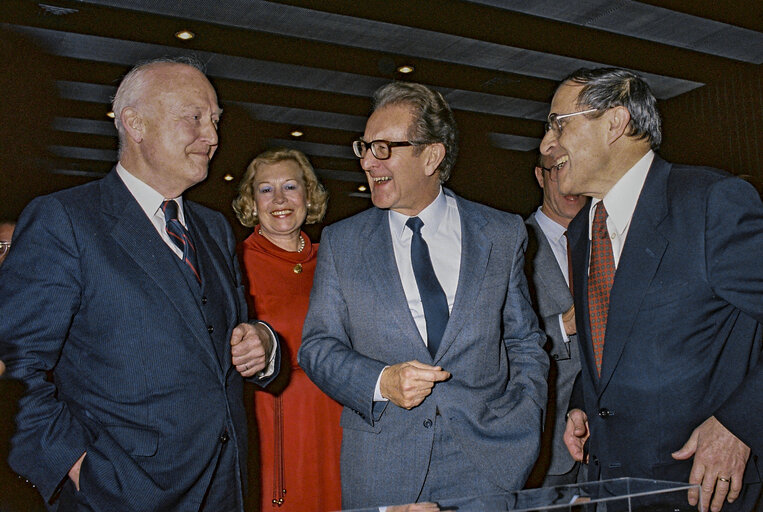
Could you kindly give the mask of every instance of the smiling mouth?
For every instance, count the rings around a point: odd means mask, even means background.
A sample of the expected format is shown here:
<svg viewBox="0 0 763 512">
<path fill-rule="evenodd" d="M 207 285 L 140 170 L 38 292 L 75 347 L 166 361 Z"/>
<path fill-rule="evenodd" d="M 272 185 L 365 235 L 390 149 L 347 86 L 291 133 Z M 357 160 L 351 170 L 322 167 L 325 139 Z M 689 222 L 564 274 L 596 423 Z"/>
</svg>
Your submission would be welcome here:
<svg viewBox="0 0 763 512">
<path fill-rule="evenodd" d="M 272 211 L 270 214 L 273 216 L 284 216 L 293 213 L 293 210 L 289 209 L 283 209 L 285 210 L 280 210 Z"/>
<path fill-rule="evenodd" d="M 391 177 L 387 176 L 382 176 L 380 177 L 372 177 L 372 181 L 376 184 L 382 183 L 388 181 L 392 179 Z"/>
</svg>

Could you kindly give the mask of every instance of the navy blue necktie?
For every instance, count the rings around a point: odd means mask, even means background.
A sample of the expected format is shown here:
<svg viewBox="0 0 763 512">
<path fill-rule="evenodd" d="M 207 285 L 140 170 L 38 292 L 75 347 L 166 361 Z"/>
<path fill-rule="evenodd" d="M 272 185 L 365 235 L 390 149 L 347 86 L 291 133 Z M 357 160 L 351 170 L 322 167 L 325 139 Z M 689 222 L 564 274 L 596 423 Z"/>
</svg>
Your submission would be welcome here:
<svg viewBox="0 0 763 512">
<path fill-rule="evenodd" d="M 179 220 L 178 215 L 178 203 L 174 200 L 165 200 L 161 207 L 165 217 L 166 226 L 165 229 L 173 243 L 183 252 L 183 261 L 192 272 L 199 283 L 201 283 L 201 279 L 198 270 L 195 246 L 188 231 Z"/>
<path fill-rule="evenodd" d="M 428 350 L 434 359 L 439 346 L 448 321 L 449 315 L 448 305 L 446 296 L 437 278 L 433 268 L 428 247 L 421 234 L 423 223 L 418 217 L 412 217 L 406 222 L 406 226 L 413 232 L 411 243 L 411 260 L 414 273 L 424 311 L 426 322 Z"/>
</svg>

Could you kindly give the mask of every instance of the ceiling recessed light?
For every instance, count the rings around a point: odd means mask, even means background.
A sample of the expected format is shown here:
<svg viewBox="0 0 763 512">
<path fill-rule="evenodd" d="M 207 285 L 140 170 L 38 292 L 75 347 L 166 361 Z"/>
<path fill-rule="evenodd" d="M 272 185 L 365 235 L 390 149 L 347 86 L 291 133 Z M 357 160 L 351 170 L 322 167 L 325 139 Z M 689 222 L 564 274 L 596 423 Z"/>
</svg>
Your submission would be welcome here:
<svg viewBox="0 0 763 512">
<path fill-rule="evenodd" d="M 227 174 L 222 178 L 226 181 L 232 181 L 234 178 L 234 176 L 230 174 Z"/>
<path fill-rule="evenodd" d="M 113 111 L 110 111 L 106 113 L 107 117 L 114 119 L 115 117 L 115 115 Z"/>
<path fill-rule="evenodd" d="M 359 185 L 361 186 L 358 186 L 357 190 L 361 192 L 365 192 L 367 189 L 368 188 L 364 185 Z"/>
<path fill-rule="evenodd" d="M 192 32 L 188 30 L 182 30 L 175 33 L 175 37 L 182 40 L 189 40 L 194 38 L 195 34 Z"/>
<path fill-rule="evenodd" d="M 397 68 L 397 71 L 403 74 L 408 74 L 413 72 L 415 68 L 411 65 L 404 65 Z"/>
<path fill-rule="evenodd" d="M 290 132 L 290 135 L 294 137 L 299 137 L 303 136 L 303 132 L 299 130 L 292 130 L 294 131 Z"/>
</svg>

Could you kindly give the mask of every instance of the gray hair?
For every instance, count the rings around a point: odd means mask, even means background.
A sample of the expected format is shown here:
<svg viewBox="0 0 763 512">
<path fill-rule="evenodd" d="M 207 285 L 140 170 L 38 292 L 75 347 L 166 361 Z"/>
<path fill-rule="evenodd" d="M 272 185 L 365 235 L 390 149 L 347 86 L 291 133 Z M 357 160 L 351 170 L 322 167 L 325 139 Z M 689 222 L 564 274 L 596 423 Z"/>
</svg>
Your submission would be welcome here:
<svg viewBox="0 0 763 512">
<path fill-rule="evenodd" d="M 445 183 L 449 178 L 458 153 L 458 132 L 454 116 L 448 104 L 440 93 L 420 84 L 405 82 L 393 82 L 378 89 L 373 96 L 372 112 L 389 105 L 409 105 L 414 118 L 408 136 L 412 140 L 430 143 L 442 143 L 445 148 L 445 156 L 438 167 L 440 183 Z M 413 148 L 419 155 L 423 149 L 423 146 L 417 146 Z"/>
<path fill-rule="evenodd" d="M 628 70 L 616 68 L 600 68 L 594 69 L 582 68 L 577 70 L 562 80 L 561 84 L 568 82 L 584 85 L 577 99 L 577 104 L 582 107 L 597 108 L 600 112 L 591 115 L 600 115 L 607 109 L 618 106 L 624 107 L 629 111 L 631 119 L 629 123 L 627 135 L 641 139 L 646 139 L 653 150 L 657 150 L 661 143 L 661 119 L 656 104 L 656 99 L 649 85 L 638 75 Z"/>
<path fill-rule="evenodd" d="M 121 120 L 121 113 L 125 107 L 138 105 L 144 91 L 144 87 L 146 83 L 146 72 L 157 65 L 162 64 L 183 64 L 194 68 L 205 74 L 204 64 L 196 58 L 191 56 L 179 56 L 177 57 L 162 57 L 140 62 L 131 69 L 124 77 L 121 81 L 116 93 L 112 99 L 112 111 L 114 114 L 114 122 L 118 132 L 119 140 L 119 151 L 121 155 L 125 137 L 125 130 Z"/>
</svg>

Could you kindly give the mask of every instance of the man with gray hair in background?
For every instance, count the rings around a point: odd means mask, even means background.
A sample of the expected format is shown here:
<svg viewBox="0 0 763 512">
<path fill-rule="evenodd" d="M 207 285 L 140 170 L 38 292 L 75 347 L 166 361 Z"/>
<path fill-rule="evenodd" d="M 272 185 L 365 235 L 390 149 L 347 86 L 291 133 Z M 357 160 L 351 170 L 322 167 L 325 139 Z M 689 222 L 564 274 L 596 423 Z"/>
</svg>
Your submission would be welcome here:
<svg viewBox="0 0 763 512">
<path fill-rule="evenodd" d="M 455 498 L 521 489 L 537 457 L 546 391 L 548 359 L 542 347 L 545 340 L 530 303 L 523 265 L 527 236 L 522 218 L 462 199 L 443 186 L 451 171 L 457 154 L 456 127 L 452 112 L 441 94 L 418 84 L 395 82 L 379 89 L 363 136 L 352 145 L 367 176 L 374 207 L 324 229 L 299 358 L 300 365 L 324 392 L 344 405 L 341 465 L 343 507 L 354 508 L 449 500 Z"/>
<path fill-rule="evenodd" d="M 758 459 L 763 452 L 763 359 L 761 353 L 763 314 L 763 205 L 755 189 L 744 181 L 719 170 L 668 163 L 655 153 L 661 142 L 661 125 L 654 95 L 644 80 L 630 71 L 619 69 L 581 69 L 564 79 L 554 95 L 541 151 L 557 169 L 561 194 L 582 194 L 592 198 L 569 226 L 578 339 L 580 343 L 582 372 L 572 398 L 564 439 L 574 459 L 588 462 L 588 479 L 634 477 L 688 482 L 702 485 L 701 510 L 751 511 L 762 486 Z M 692 507 L 701 501 L 694 488 L 687 497 Z"/>
<path fill-rule="evenodd" d="M 0 357 L 6 362 L 9 376 L 24 383 L 27 391 L 20 402 L 9 460 L 13 469 L 36 485 L 45 501 L 60 511 L 185 511 L 242 512 L 246 470 L 246 421 L 242 396 L 243 377 L 265 386 L 277 372 L 279 351 L 267 326 L 248 322 L 232 231 L 223 215 L 182 198 L 186 189 L 206 179 L 209 162 L 218 146 L 217 127 L 221 113 L 214 88 L 193 61 L 161 59 L 137 66 L 126 75 L 115 96 L 114 109 L 120 141 L 119 164 L 103 179 L 32 200 L 19 219 L 12 251 L 0 270 Z"/>
</svg>

